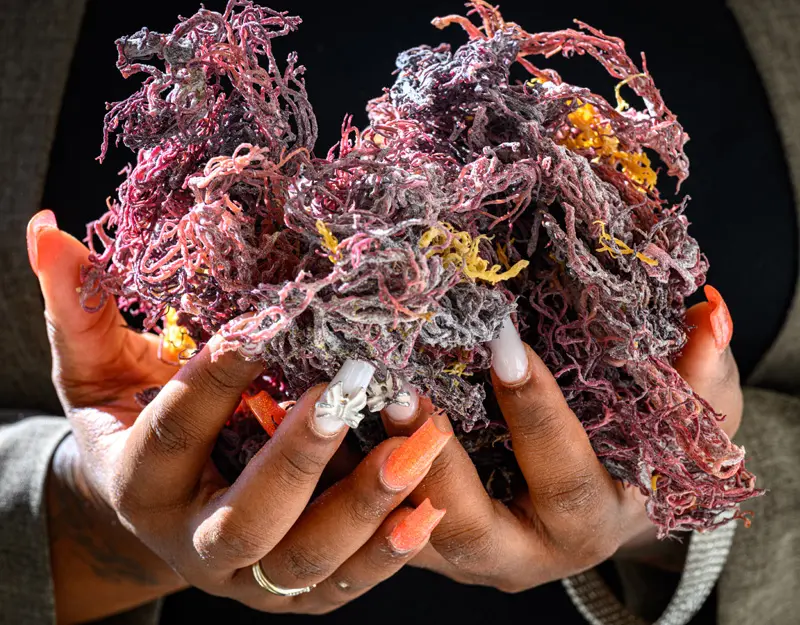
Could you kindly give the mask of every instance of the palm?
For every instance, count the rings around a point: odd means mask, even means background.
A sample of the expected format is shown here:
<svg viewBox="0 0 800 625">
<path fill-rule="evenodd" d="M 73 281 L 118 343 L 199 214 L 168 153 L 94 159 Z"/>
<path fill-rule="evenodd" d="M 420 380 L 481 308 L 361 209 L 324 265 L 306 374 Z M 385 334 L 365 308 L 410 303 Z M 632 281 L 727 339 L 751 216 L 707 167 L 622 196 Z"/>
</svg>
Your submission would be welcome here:
<svg viewBox="0 0 800 625">
<path fill-rule="evenodd" d="M 161 361 L 158 356 L 159 337 L 153 334 L 143 334 L 129 328 L 112 299 L 97 313 L 84 312 L 76 293 L 81 289 L 80 268 L 89 262 L 87 248 L 68 234 L 56 229 L 48 229 L 39 233 L 36 243 L 38 275 L 45 301 L 48 332 L 53 358 L 53 379 L 66 416 L 79 426 L 74 429 L 77 442 L 84 451 L 100 452 L 82 454 L 93 466 L 86 467 L 91 487 L 103 494 L 109 493 L 107 469 L 122 453 L 128 430 L 142 411 L 136 400 L 136 393 L 153 386 L 163 386 L 179 369 Z M 84 437 L 82 433 L 91 432 L 91 438 Z"/>
<path fill-rule="evenodd" d="M 141 409 L 135 398 L 136 393 L 150 387 L 164 385 L 178 369 L 161 361 L 158 357 L 158 337 L 152 334 L 143 334 L 124 327 L 120 314 L 113 308 L 100 313 L 96 325 L 88 329 L 82 338 L 82 348 L 78 350 L 61 350 L 59 345 L 54 345 L 54 375 L 64 407 L 70 411 L 86 408 L 101 409 L 108 412 L 127 428 L 134 421 Z M 113 319 L 110 323 L 106 318 L 113 315 Z"/>
</svg>

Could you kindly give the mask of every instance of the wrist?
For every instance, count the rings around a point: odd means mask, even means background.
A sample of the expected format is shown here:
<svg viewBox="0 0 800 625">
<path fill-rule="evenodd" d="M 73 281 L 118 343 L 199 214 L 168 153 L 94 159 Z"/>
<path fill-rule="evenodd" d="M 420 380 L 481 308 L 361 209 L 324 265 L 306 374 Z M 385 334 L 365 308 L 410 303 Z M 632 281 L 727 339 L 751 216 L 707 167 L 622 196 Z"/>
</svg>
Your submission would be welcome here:
<svg viewBox="0 0 800 625">
<path fill-rule="evenodd" d="M 52 573 L 58 623 L 68 623 L 98 619 L 151 601 L 184 587 L 186 583 L 166 564 L 123 527 L 114 511 L 91 485 L 74 437 L 68 435 L 54 452 L 46 487 L 46 504 Z"/>
<path fill-rule="evenodd" d="M 48 511 L 62 511 L 91 520 L 105 520 L 112 524 L 117 517 L 114 511 L 91 485 L 86 468 L 83 463 L 78 445 L 73 435 L 66 436 L 53 453 L 47 485 L 48 501 Z"/>
</svg>

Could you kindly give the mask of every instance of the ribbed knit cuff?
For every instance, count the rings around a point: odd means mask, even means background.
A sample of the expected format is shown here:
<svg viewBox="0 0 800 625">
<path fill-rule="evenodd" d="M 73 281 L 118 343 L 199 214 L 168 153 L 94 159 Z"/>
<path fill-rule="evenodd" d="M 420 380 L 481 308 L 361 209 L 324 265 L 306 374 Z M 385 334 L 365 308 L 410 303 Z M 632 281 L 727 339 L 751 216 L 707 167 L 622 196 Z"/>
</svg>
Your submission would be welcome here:
<svg viewBox="0 0 800 625">
<path fill-rule="evenodd" d="M 654 625 L 685 625 L 700 609 L 710 594 L 722 571 L 730 551 L 736 526 L 735 521 L 707 533 L 693 533 L 690 540 L 684 570 L 678 586 L 666 609 Z M 645 621 L 634 615 L 616 598 L 597 571 L 593 570 L 562 580 L 567 593 L 578 610 L 591 625 L 645 625 Z"/>
</svg>

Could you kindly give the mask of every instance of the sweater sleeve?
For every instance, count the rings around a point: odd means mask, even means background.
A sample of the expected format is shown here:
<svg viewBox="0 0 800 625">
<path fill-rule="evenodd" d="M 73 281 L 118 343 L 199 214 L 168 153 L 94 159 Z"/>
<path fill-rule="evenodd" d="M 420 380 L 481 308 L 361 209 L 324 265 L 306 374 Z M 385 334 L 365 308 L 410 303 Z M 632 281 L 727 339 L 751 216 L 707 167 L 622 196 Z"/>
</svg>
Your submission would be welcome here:
<svg viewBox="0 0 800 625">
<path fill-rule="evenodd" d="M 720 576 L 729 554 L 737 522 L 731 522 L 711 532 L 705 533 L 693 532 L 690 539 L 685 565 L 676 589 L 658 618 L 641 619 L 658 603 L 664 589 L 661 585 L 657 573 L 642 566 L 620 571 L 625 589 L 625 605 L 618 600 L 597 571 L 593 569 L 564 580 L 565 589 L 579 612 L 593 625 L 642 625 L 653 622 L 657 625 L 684 625 L 689 622 L 702 606 L 710 594 Z"/>
<path fill-rule="evenodd" d="M 46 482 L 52 456 L 55 450 L 70 430 L 67 419 L 55 417 L 26 417 L 18 413 L 0 413 L 0 624 L 50 625 L 55 623 L 55 608 L 50 559 L 45 491 Z M 103 620 L 102 625 L 153 625 L 158 622 L 160 603 L 156 602 Z"/>
<path fill-rule="evenodd" d="M 800 399 L 761 389 L 744 388 L 744 418 L 736 439 L 748 451 L 748 467 L 757 477 L 759 486 L 767 489 L 766 495 L 747 502 L 754 517 L 753 527 L 734 532 L 735 522 L 711 532 L 692 535 L 686 562 L 680 582 L 665 611 L 655 620 L 652 611 L 663 607 L 664 581 L 648 573 L 647 567 L 639 566 L 618 569 L 623 581 L 625 607 L 616 599 L 597 572 L 593 570 L 563 581 L 568 593 L 579 611 L 594 625 L 640 624 L 654 621 L 660 625 L 687 623 L 701 605 L 719 577 L 718 619 L 722 623 L 740 623 L 757 613 L 761 623 L 790 623 L 798 612 L 798 596 L 792 583 L 797 578 L 800 531 L 795 520 L 800 509 L 800 483 L 796 469 L 797 451 L 800 447 Z"/>
</svg>

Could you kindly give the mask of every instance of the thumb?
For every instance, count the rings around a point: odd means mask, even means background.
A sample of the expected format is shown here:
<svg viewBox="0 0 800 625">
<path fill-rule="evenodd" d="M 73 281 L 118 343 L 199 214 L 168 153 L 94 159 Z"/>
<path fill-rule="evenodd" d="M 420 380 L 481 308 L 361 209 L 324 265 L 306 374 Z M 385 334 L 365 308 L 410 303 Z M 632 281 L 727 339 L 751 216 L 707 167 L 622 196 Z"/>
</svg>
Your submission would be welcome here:
<svg viewBox="0 0 800 625">
<path fill-rule="evenodd" d="M 742 396 L 738 368 L 729 346 L 733 331 L 733 324 L 727 305 L 718 291 L 709 285 L 703 287 L 707 301 L 692 306 L 686 313 L 686 322 L 690 329 L 688 342 L 675 363 L 675 368 L 697 394 L 707 400 L 714 410 L 727 416 L 721 426 L 730 437 L 738 429 L 742 412 Z"/>
<path fill-rule="evenodd" d="M 115 340 L 121 340 L 125 331 L 125 322 L 111 297 L 98 312 L 86 312 L 80 302 L 81 267 L 90 265 L 88 249 L 76 239 L 58 228 L 54 214 L 47 209 L 36 214 L 28 224 L 27 233 L 28 254 L 33 271 L 38 277 L 44 300 L 52 347 L 63 357 L 68 355 L 81 361 L 81 354 L 88 355 L 114 351 Z"/>
</svg>

